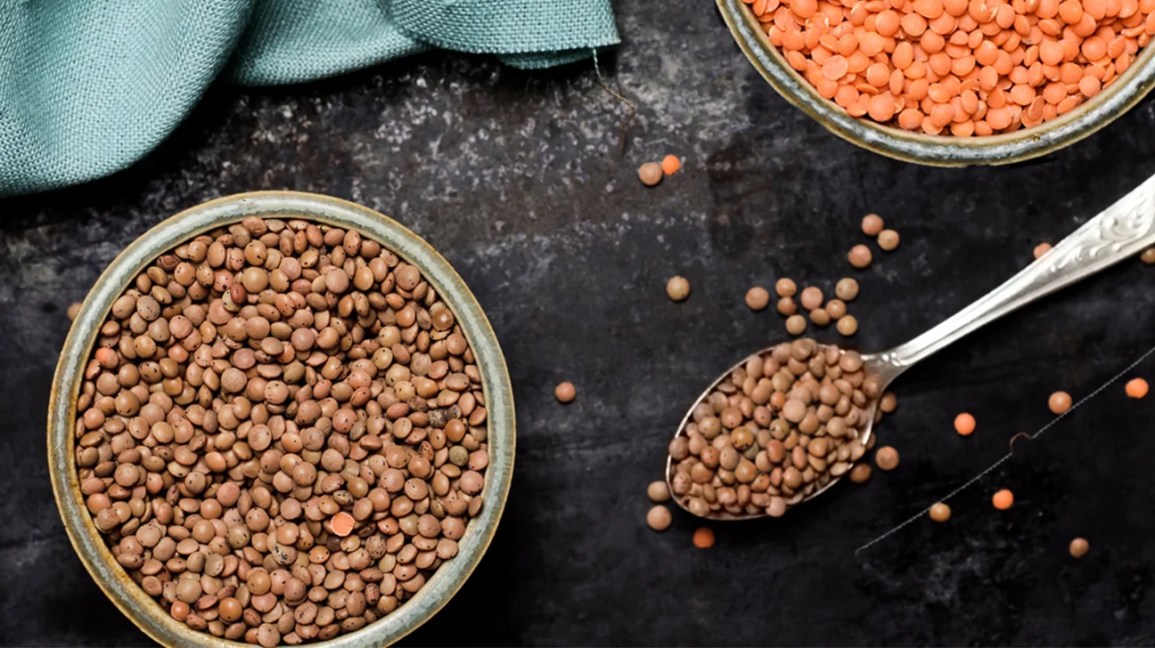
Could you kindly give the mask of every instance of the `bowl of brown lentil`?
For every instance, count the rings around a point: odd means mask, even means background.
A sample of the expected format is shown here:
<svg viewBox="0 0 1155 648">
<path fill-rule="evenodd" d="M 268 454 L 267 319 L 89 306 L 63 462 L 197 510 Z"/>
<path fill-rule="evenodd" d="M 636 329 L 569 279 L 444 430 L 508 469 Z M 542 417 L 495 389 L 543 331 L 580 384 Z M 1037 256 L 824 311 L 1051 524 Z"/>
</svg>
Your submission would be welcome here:
<svg viewBox="0 0 1155 648">
<path fill-rule="evenodd" d="M 734 39 L 754 67 L 779 94 L 839 137 L 879 154 L 910 162 L 939 166 L 1000 165 L 1043 156 L 1085 138 L 1125 113 L 1155 87 L 1155 50 L 1146 46 L 1155 34 L 1155 0 L 715 0 Z"/>
<path fill-rule="evenodd" d="M 163 645 L 262 646 L 307 643 L 335 648 L 392 644 L 431 618 L 457 592 L 481 559 L 495 532 L 511 483 L 516 438 L 513 399 L 503 354 L 483 310 L 452 266 L 421 238 L 380 213 L 339 199 L 295 192 L 258 192 L 221 198 L 178 213 L 135 240 L 103 273 L 83 303 L 62 350 L 49 403 L 48 454 L 53 490 L 67 533 L 79 557 L 106 595 L 141 630 Z"/>
</svg>

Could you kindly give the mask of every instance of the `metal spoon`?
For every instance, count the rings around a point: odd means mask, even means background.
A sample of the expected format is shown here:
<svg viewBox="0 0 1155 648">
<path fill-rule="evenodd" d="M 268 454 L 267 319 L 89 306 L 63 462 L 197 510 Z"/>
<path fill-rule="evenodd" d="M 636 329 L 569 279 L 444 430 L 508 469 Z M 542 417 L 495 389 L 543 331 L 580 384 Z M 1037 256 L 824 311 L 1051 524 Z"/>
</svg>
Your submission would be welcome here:
<svg viewBox="0 0 1155 648">
<path fill-rule="evenodd" d="M 1155 175 L 1081 227 L 1022 271 L 988 294 L 928 331 L 908 342 L 887 351 L 862 356 L 867 374 L 876 376 L 883 387 L 877 393 L 881 394 L 890 383 L 913 365 L 982 326 L 1026 304 L 1108 267 L 1155 244 Z M 714 389 L 749 359 L 769 352 L 775 345 L 750 355 L 729 369 L 709 386 L 688 410 L 675 435 L 682 436 L 696 406 L 707 398 Z M 867 421 L 858 438 L 863 445 L 869 442 L 879 398 L 866 405 Z M 735 514 L 722 510 L 714 511 L 703 517 L 720 520 L 734 520 L 766 517 L 769 513 Z M 667 456 L 666 481 L 673 495 L 674 459 Z M 831 477 L 830 481 L 795 504 L 811 499 L 834 485 L 840 477 Z M 691 513 L 683 498 L 674 494 L 674 502 Z"/>
</svg>

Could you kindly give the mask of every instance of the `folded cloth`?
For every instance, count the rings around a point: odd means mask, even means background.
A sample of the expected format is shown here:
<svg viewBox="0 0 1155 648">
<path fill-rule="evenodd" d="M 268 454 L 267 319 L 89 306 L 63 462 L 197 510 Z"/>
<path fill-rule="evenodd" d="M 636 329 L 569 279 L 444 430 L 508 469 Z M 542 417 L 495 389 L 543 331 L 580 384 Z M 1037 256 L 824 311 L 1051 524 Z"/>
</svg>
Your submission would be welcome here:
<svg viewBox="0 0 1155 648">
<path fill-rule="evenodd" d="M 334 75 L 434 48 L 495 55 L 513 67 L 536 69 L 572 62 L 619 41 L 609 0 L 182 0 L 0 0 L 0 196 L 39 191 L 93 179 L 122 169 L 149 152 L 175 128 L 219 75 L 245 86 L 296 83 Z"/>
</svg>

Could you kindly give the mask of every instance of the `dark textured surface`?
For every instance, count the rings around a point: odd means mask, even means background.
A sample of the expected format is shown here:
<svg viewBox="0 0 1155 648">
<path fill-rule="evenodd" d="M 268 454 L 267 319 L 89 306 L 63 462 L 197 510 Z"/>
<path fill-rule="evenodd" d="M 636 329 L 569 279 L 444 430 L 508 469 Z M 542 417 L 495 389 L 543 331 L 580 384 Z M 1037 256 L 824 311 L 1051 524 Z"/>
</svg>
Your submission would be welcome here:
<svg viewBox="0 0 1155 648">
<path fill-rule="evenodd" d="M 1019 452 L 1014 461 L 953 501 L 954 519 L 941 527 L 922 520 L 857 557 L 853 549 L 962 483 L 1004 452 L 1016 431 L 1037 429 L 1049 419 L 1045 397 L 1059 387 L 1084 396 L 1155 342 L 1155 270 L 1132 260 L 973 335 L 902 377 L 899 410 L 878 431 L 903 454 L 902 466 L 859 487 L 847 483 L 780 520 L 716 526 L 718 545 L 708 552 L 690 546 L 695 520 L 678 512 L 672 530 L 658 536 L 644 527 L 645 484 L 660 477 L 666 442 L 692 399 L 723 367 L 783 334 L 777 315 L 747 311 L 741 299 L 748 286 L 787 275 L 828 288 L 849 269 L 844 260 L 863 212 L 877 210 L 900 229 L 905 243 L 862 274 L 863 296 L 851 307 L 862 323 L 856 342 L 871 351 L 904 341 L 983 294 L 1028 262 L 1035 242 L 1058 239 L 1155 171 L 1149 134 L 1155 125 L 1155 103 L 1148 101 L 1091 139 L 1036 163 L 1000 169 L 938 170 L 891 162 L 839 141 L 772 94 L 742 57 L 708 4 L 628 3 L 618 9 L 625 44 L 602 71 L 639 106 L 621 158 L 619 140 L 627 110 L 601 89 L 591 64 L 527 75 L 481 59 L 431 55 L 319 84 L 262 91 L 217 88 L 173 138 L 146 161 L 111 179 L 51 194 L 0 202 L 0 407 L 9 417 L 0 441 L 0 643 L 14 645 L 139 645 L 146 639 L 107 602 L 76 559 L 56 515 L 45 464 L 44 428 L 52 371 L 68 326 L 64 311 L 132 238 L 180 208 L 230 192 L 279 187 L 328 193 L 376 207 L 421 233 L 455 265 L 488 310 L 507 357 L 519 408 L 519 448 L 513 492 L 495 543 L 473 578 L 443 612 L 407 641 L 414 644 L 1118 644 L 1155 645 L 1155 474 L 1150 470 L 1155 399 L 1127 402 L 1117 384 Z M 649 191 L 636 182 L 636 166 L 668 152 L 686 156 L 686 170 Z M 682 305 L 666 300 L 663 283 L 676 272 L 691 279 L 694 294 Z M 964 408 L 976 413 L 980 430 L 968 440 L 953 434 L 951 419 Z M 989 494 L 1003 485 L 1016 491 L 1016 507 L 1003 514 L 990 509 Z M 574 380 L 579 399 L 566 408 L 552 400 L 554 383 Z M 1076 563 L 1065 550 L 1076 533 L 1090 538 L 1092 554 Z M 1136 370 L 1155 378 L 1155 359 Z"/>
</svg>

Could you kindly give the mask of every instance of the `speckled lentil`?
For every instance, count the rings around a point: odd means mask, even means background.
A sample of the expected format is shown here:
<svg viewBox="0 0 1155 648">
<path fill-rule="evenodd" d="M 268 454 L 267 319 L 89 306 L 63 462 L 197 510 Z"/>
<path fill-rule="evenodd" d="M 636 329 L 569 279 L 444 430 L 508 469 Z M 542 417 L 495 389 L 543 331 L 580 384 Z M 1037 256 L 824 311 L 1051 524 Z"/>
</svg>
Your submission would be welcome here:
<svg viewBox="0 0 1155 648">
<path fill-rule="evenodd" d="M 324 640 L 358 629 L 398 609 L 446 561 L 455 557 L 469 520 L 480 513 L 488 456 L 485 399 L 474 355 L 450 309 L 414 267 L 357 232 L 312 223 L 253 218 L 193 239 L 155 260 L 114 303 L 86 367 L 77 405 L 75 458 L 81 490 L 98 529 L 127 573 L 178 621 L 213 636 L 267 646 Z"/>
</svg>

